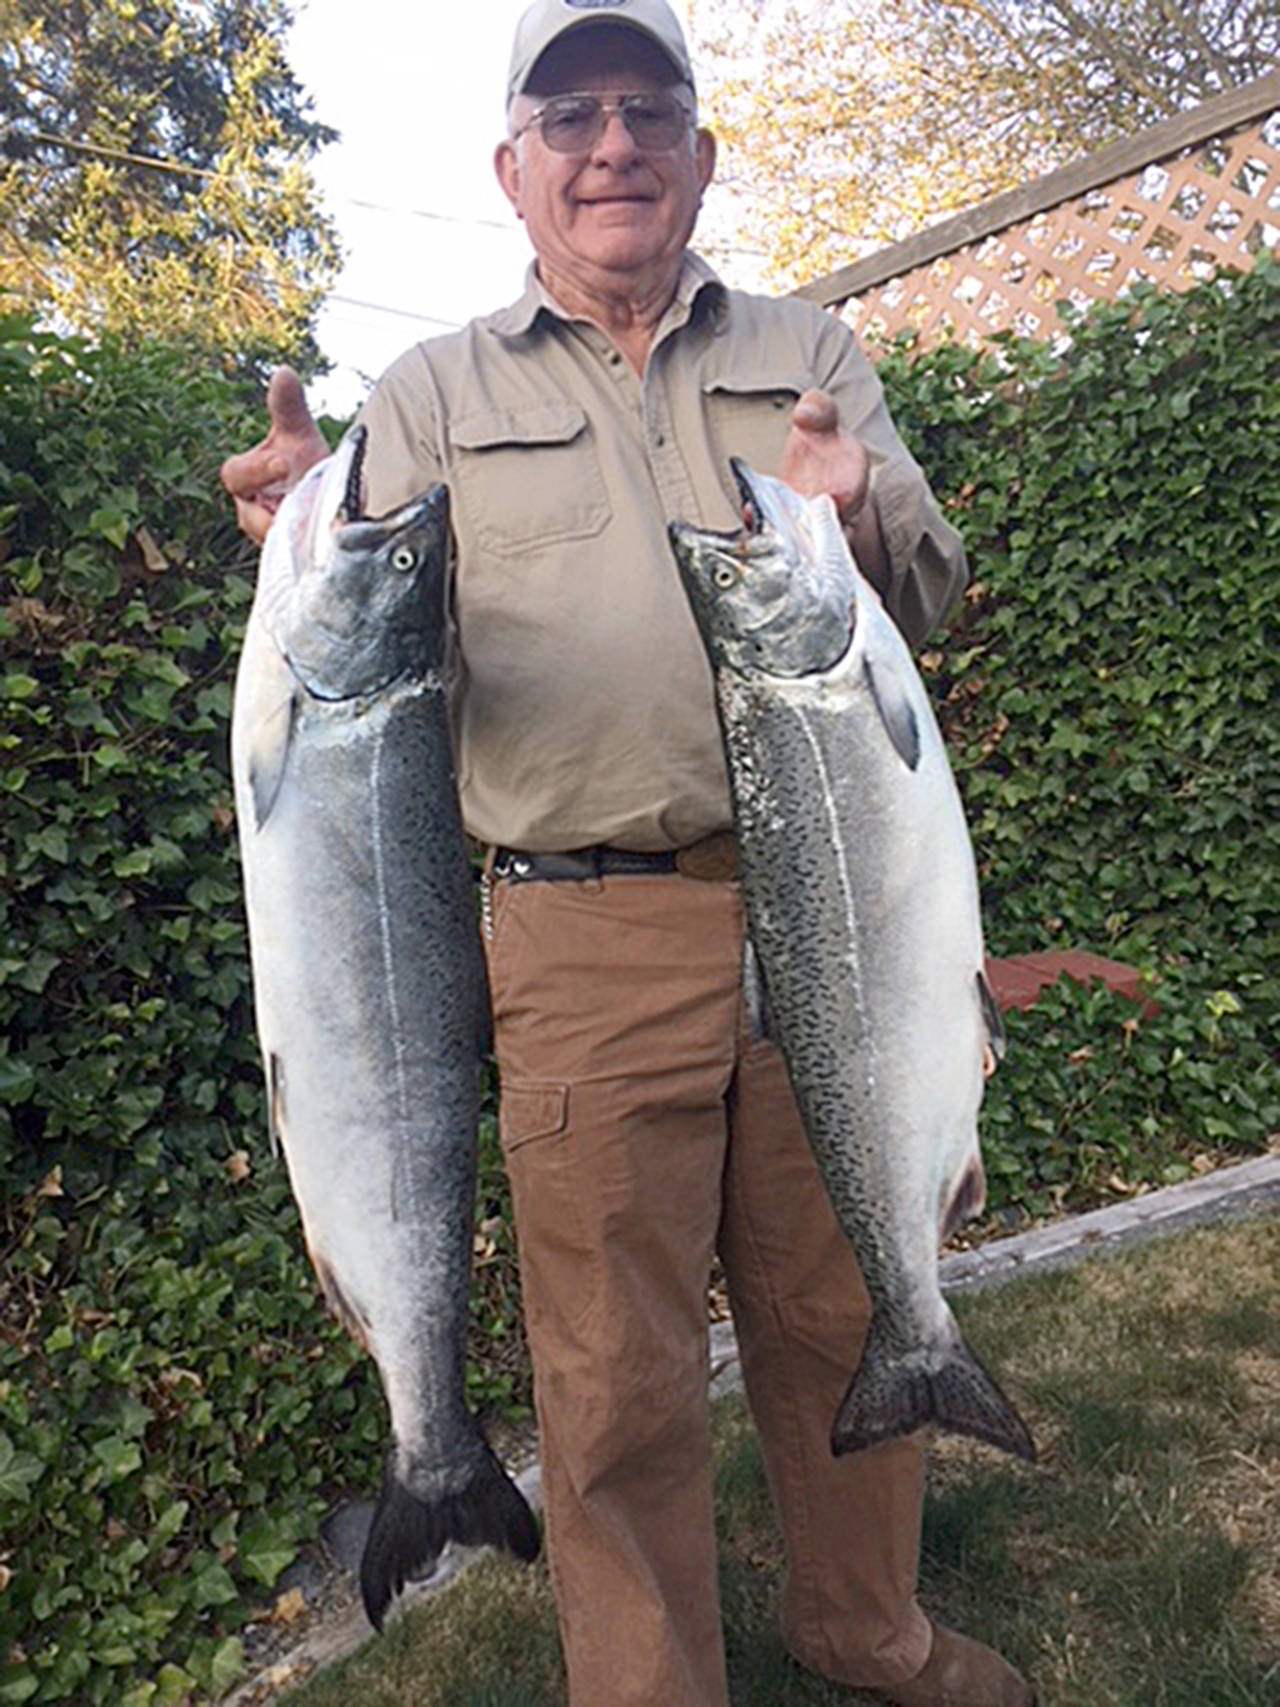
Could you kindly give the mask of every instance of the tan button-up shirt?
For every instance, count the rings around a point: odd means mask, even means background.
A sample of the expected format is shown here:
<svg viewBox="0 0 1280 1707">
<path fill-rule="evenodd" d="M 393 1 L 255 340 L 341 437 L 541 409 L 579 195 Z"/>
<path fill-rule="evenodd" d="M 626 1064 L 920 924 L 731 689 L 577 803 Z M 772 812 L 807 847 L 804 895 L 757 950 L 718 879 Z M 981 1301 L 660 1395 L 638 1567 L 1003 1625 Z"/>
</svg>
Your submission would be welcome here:
<svg viewBox="0 0 1280 1707">
<path fill-rule="evenodd" d="M 965 554 L 889 420 L 878 379 L 846 327 L 809 302 L 729 292 L 701 260 L 689 254 L 673 301 L 656 331 L 643 381 L 599 328 L 564 314 L 531 272 L 525 293 L 513 306 L 410 349 L 380 380 L 361 414 L 369 431 L 368 508 L 383 513 L 442 479 L 449 487 L 456 552 L 455 611 L 458 657 L 455 728 L 463 818 L 470 833 L 485 842 L 546 853 L 601 842 L 644 851 L 679 847 L 730 824 L 730 806 L 709 666 L 679 579 L 665 530 L 672 519 L 727 531 L 741 524 L 728 458 L 736 454 L 761 473 L 778 472 L 795 400 L 812 386 L 833 394 L 843 422 L 871 453 L 873 490 L 892 566 L 886 605 L 912 643 L 921 641 L 965 582 Z"/>
</svg>

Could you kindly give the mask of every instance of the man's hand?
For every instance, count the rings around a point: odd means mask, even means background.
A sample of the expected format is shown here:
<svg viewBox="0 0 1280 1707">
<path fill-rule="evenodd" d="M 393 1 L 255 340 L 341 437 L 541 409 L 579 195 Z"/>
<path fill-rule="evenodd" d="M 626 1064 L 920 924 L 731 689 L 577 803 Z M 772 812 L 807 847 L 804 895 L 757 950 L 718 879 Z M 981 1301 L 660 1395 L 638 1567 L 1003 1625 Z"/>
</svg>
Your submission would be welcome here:
<svg viewBox="0 0 1280 1707">
<path fill-rule="evenodd" d="M 329 454 L 327 443 L 312 419 L 298 375 L 289 367 L 278 367 L 272 375 L 266 395 L 270 426 L 266 437 L 251 449 L 227 459 L 219 470 L 222 483 L 234 500 L 238 524 L 243 532 L 258 545 L 264 542 L 282 498 L 314 464 Z"/>
<path fill-rule="evenodd" d="M 888 556 L 875 505 L 870 495 L 870 459 L 866 448 L 842 426 L 836 402 L 828 393 L 816 389 L 805 392 L 796 403 L 779 477 L 804 497 L 827 493 L 833 498 L 846 536 L 860 569 L 880 592 L 887 586 L 889 574 Z"/>
</svg>

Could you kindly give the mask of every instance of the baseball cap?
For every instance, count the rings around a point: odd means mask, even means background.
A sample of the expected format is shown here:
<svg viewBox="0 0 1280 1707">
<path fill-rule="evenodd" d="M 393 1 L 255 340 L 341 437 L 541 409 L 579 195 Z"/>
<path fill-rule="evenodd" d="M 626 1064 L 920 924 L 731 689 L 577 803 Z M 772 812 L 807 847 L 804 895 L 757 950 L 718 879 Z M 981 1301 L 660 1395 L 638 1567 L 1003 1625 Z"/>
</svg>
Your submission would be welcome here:
<svg viewBox="0 0 1280 1707">
<path fill-rule="evenodd" d="M 684 36 L 679 21 L 664 0 L 534 0 L 517 23 L 507 83 L 507 100 L 524 91 L 536 65 L 546 50 L 568 30 L 588 24 L 616 24 L 634 29 L 652 41 L 672 63 L 680 80 L 692 88 L 695 82 Z"/>
</svg>

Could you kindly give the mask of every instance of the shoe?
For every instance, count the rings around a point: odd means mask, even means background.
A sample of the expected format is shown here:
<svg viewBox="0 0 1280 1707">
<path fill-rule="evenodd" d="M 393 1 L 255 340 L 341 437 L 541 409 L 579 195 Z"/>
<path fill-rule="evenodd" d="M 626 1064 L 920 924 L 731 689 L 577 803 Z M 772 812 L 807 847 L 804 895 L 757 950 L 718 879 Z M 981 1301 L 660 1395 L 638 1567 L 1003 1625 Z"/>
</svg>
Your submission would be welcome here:
<svg viewBox="0 0 1280 1707">
<path fill-rule="evenodd" d="M 933 1644 L 925 1667 L 915 1678 L 889 1686 L 879 1686 L 878 1697 L 893 1707 L 1035 1707 L 1035 1694 L 1027 1680 L 993 1649 L 939 1625 L 933 1625 Z"/>
</svg>

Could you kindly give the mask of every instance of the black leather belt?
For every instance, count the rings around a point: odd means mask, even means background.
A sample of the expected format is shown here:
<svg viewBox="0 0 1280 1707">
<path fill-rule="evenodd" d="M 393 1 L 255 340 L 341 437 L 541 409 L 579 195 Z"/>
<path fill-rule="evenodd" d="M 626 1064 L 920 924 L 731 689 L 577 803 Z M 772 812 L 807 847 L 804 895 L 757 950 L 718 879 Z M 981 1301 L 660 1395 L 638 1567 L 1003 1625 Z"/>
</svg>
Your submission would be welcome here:
<svg viewBox="0 0 1280 1707">
<path fill-rule="evenodd" d="M 721 832 L 675 851 L 641 852 L 600 844 L 580 849 L 550 853 L 535 853 L 501 847 L 493 848 L 486 867 L 493 878 L 511 881 L 581 881 L 621 875 L 643 875 L 678 874 L 713 881 L 727 881 L 737 875 L 736 847 L 731 832 Z"/>
</svg>

